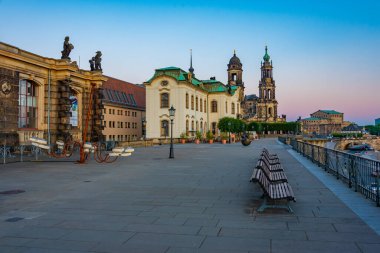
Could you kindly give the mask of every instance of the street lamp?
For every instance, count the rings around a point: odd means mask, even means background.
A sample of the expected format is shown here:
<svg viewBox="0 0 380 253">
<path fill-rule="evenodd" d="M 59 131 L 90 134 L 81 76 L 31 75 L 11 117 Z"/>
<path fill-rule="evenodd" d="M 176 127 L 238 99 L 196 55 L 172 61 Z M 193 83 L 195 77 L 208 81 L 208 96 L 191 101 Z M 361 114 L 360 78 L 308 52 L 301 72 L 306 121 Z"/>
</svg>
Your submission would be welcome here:
<svg viewBox="0 0 380 253">
<path fill-rule="evenodd" d="M 146 138 L 146 124 L 147 122 L 144 116 L 142 119 L 142 132 L 143 140 L 147 139 Z"/>
<path fill-rule="evenodd" d="M 172 105 L 169 110 L 169 115 L 171 123 L 171 136 L 170 151 L 169 158 L 174 158 L 173 141 L 173 122 L 175 114 L 175 110 L 177 110 L 172 106 L 174 105 Z"/>
<path fill-rule="evenodd" d="M 229 142 L 231 145 L 231 123 L 229 120 L 228 124 L 229 128 Z"/>
</svg>

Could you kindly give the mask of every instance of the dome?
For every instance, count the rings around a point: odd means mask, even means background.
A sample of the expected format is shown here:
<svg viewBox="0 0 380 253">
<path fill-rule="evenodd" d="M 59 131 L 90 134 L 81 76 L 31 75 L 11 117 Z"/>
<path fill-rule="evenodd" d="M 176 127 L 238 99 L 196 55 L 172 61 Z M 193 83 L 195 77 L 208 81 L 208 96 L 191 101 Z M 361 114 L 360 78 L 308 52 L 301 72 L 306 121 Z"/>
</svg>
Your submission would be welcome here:
<svg viewBox="0 0 380 253">
<path fill-rule="evenodd" d="M 229 66 L 236 65 L 240 67 L 242 66 L 240 59 L 236 56 L 236 52 L 234 50 L 234 54 L 231 58 L 229 62 Z"/>
<path fill-rule="evenodd" d="M 263 58 L 264 61 L 269 62 L 270 58 L 270 57 L 267 51 L 268 50 L 266 45 L 265 50 L 265 54 Z"/>
</svg>

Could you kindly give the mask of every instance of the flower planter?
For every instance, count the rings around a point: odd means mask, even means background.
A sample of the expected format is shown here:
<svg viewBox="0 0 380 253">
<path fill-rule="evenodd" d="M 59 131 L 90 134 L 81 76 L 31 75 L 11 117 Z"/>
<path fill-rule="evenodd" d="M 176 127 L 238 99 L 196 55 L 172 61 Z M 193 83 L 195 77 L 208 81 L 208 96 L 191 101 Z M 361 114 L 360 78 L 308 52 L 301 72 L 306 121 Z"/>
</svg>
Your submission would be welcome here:
<svg viewBox="0 0 380 253">
<path fill-rule="evenodd" d="M 195 144 L 199 144 L 200 142 L 200 140 L 199 139 L 195 139 Z"/>
<path fill-rule="evenodd" d="M 221 144 L 226 144 L 226 140 L 223 139 L 221 142 L 223 143 Z"/>
<path fill-rule="evenodd" d="M 209 140 L 209 144 L 213 144 L 213 140 Z"/>
<path fill-rule="evenodd" d="M 184 139 L 180 139 L 181 144 L 185 144 L 186 142 L 186 140 Z"/>
</svg>

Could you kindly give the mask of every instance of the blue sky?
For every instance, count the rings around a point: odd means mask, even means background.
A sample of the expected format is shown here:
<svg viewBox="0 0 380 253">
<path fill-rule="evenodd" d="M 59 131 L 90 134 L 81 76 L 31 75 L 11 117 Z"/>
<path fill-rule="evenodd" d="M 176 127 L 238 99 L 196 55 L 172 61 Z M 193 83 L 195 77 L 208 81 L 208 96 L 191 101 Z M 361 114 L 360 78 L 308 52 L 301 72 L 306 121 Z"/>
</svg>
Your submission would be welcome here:
<svg viewBox="0 0 380 253">
<path fill-rule="evenodd" d="M 103 53 L 104 74 L 135 83 L 142 83 L 152 76 L 155 68 L 170 66 L 177 66 L 187 70 L 189 66 L 189 49 L 193 48 L 193 60 L 196 77 L 207 80 L 211 75 L 224 82 L 227 77 L 226 66 L 235 48 L 243 64 L 243 78 L 246 88 L 246 94 L 257 93 L 260 62 L 264 53 L 264 46 L 268 45 L 270 55 L 274 65 L 274 76 L 277 87 L 277 98 L 279 102 L 279 113 L 288 115 L 289 120 L 295 120 L 299 116 L 306 117 L 311 113 L 319 109 L 334 109 L 345 113 L 345 119 L 363 124 L 373 124 L 374 119 L 380 117 L 380 85 L 379 81 L 380 65 L 380 1 L 337 1 L 313 0 L 253 1 L 105 1 L 28 1 L 0 0 L 0 10 L 2 14 L 2 21 L 0 25 L 0 41 L 11 44 L 34 53 L 53 58 L 59 58 L 64 36 L 69 35 L 75 47 L 71 55 L 72 60 L 80 61 L 81 68 L 89 69 L 88 61 L 98 49 Z"/>
</svg>

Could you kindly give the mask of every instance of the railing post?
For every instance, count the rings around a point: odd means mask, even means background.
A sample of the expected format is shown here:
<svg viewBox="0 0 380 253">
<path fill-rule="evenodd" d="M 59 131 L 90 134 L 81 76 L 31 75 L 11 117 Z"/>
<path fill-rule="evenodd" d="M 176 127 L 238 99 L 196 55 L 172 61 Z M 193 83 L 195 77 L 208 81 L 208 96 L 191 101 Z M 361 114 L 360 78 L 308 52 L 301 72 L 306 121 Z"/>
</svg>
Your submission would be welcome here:
<svg viewBox="0 0 380 253">
<path fill-rule="evenodd" d="M 336 151 L 334 152 L 336 159 L 336 177 L 338 181 L 339 179 L 339 168 L 338 170 L 339 162 L 339 157 L 337 152 Z"/>
<path fill-rule="evenodd" d="M 311 153 L 312 159 L 311 159 L 313 163 L 315 163 L 314 150 L 314 145 L 310 145 L 312 153 L 311 151 Z"/>
<path fill-rule="evenodd" d="M 348 162 L 348 167 L 349 183 L 349 188 L 352 188 L 352 182 L 353 166 L 353 158 L 350 154 Z"/>
<path fill-rule="evenodd" d="M 355 186 L 354 184 L 355 190 L 356 193 L 358 190 L 358 176 L 357 178 L 358 173 L 357 162 L 357 157 L 353 157 L 354 163 L 353 167 L 354 169 L 354 178 L 355 182 L 354 180 Z"/>
<path fill-rule="evenodd" d="M 376 206 L 379 207 L 380 207 L 380 191 L 379 186 L 380 188 L 379 180 L 380 182 L 379 178 L 380 180 L 380 172 L 379 170 L 380 168 L 377 168 L 376 171 L 377 172 L 376 175 Z M 379 165 L 378 163 L 377 165 Z"/>
<path fill-rule="evenodd" d="M 328 150 L 326 147 L 324 151 L 325 155 L 325 159 L 324 163 L 325 161 L 324 168 L 326 172 L 328 169 Z"/>
</svg>

